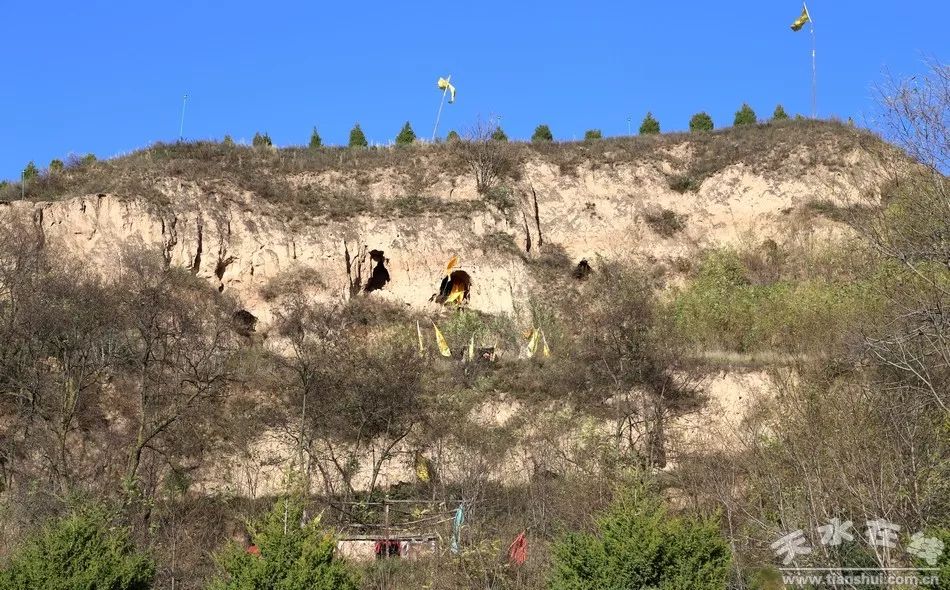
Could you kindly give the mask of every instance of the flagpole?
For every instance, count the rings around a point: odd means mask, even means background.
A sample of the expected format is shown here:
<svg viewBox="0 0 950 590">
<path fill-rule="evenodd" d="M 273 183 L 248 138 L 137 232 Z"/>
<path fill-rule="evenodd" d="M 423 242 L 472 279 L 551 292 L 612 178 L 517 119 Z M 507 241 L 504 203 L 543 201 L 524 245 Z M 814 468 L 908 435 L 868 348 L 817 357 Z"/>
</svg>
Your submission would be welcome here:
<svg viewBox="0 0 950 590">
<path fill-rule="evenodd" d="M 812 118 L 817 118 L 817 99 L 816 95 L 817 91 L 816 68 L 816 62 L 815 35 L 814 26 L 810 26 L 812 41 Z"/>
<path fill-rule="evenodd" d="M 188 96 L 186 93 L 183 97 L 183 101 L 182 106 L 180 123 L 179 142 L 183 141 L 183 128 L 185 113 L 186 104 Z"/>
<path fill-rule="evenodd" d="M 448 85 L 445 86 L 447 87 L 443 89 L 443 93 L 441 99 L 433 132 L 432 138 L 432 142 L 435 142 L 439 123 L 445 100 L 445 96 L 448 90 Z M 448 76 L 446 79 L 447 82 L 450 82 L 452 76 Z"/>
<path fill-rule="evenodd" d="M 803 6 L 808 17 L 812 44 L 812 49 L 811 53 L 812 61 L 812 91 L 811 95 L 812 117 L 813 119 L 817 118 L 817 89 L 816 66 L 816 43 L 814 23 L 811 16 L 806 3 L 803 2 Z"/>
</svg>

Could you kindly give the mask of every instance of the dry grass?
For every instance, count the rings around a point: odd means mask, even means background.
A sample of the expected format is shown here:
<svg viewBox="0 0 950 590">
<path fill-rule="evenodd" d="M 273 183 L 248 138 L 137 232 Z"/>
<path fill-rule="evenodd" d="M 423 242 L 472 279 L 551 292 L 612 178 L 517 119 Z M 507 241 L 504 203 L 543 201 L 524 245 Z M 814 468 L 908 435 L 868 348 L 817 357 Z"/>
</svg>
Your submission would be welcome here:
<svg viewBox="0 0 950 590">
<path fill-rule="evenodd" d="M 655 210 L 651 210 L 644 213 L 644 220 L 653 231 L 664 238 L 669 238 L 683 230 L 686 224 L 686 216 L 680 214 L 668 209 L 663 208 Z"/>
<path fill-rule="evenodd" d="M 24 193 L 27 200 L 50 201 L 84 194 L 107 193 L 141 197 L 161 205 L 170 201 L 170 182 L 216 183 L 223 181 L 271 202 L 289 206 L 296 212 L 331 218 L 343 218 L 372 211 L 373 204 L 360 195 L 292 186 L 289 178 L 332 171 L 348 177 L 366 178 L 367 174 L 389 170 L 409 178 L 413 186 L 409 193 L 391 206 L 399 215 L 418 215 L 431 206 L 444 211 L 445 203 L 433 197 L 423 197 L 430 179 L 419 170 L 435 170 L 454 177 L 469 174 L 452 144 L 419 144 L 407 147 L 341 148 L 257 148 L 204 141 L 169 144 L 160 143 L 124 156 L 97 162 L 70 161 L 61 172 L 45 173 L 27 183 Z M 804 120 L 726 129 L 704 134 L 673 133 L 662 135 L 608 138 L 593 142 L 512 143 L 507 145 L 517 169 L 505 174 L 505 180 L 518 181 L 522 162 L 537 158 L 553 164 L 563 175 L 576 176 L 579 166 L 601 167 L 619 163 L 669 163 L 676 173 L 669 178 L 671 187 L 681 192 L 696 191 L 704 179 L 738 162 L 761 174 L 786 170 L 795 153 L 810 154 L 805 166 L 820 163 L 835 170 L 844 167 L 844 155 L 869 141 L 879 141 L 875 136 L 840 123 Z M 21 189 L 19 182 L 0 186 L 0 202 L 20 199 Z M 689 157 L 673 156 L 673 148 L 688 143 Z"/>
</svg>

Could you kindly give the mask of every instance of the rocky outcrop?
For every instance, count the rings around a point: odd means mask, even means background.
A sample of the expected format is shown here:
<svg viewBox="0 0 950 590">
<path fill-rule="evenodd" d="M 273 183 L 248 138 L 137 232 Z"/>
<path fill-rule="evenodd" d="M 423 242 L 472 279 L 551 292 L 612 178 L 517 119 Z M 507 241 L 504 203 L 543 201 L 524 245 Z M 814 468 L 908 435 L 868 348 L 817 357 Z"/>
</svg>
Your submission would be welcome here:
<svg viewBox="0 0 950 590">
<path fill-rule="evenodd" d="M 242 301 L 247 309 L 266 322 L 269 312 L 262 290 L 277 277 L 298 274 L 310 281 L 314 297 L 330 300 L 345 298 L 369 278 L 369 251 L 382 251 L 391 280 L 372 294 L 419 307 L 427 305 L 438 287 L 445 261 L 456 253 L 473 280 L 470 306 L 488 312 L 510 312 L 532 292 L 526 259 L 560 247 L 575 264 L 582 259 L 637 257 L 659 262 L 692 257 L 703 247 L 746 240 L 785 239 L 797 208 L 810 201 L 850 195 L 856 190 L 838 175 L 818 165 L 802 174 L 758 173 L 738 163 L 706 178 L 696 192 L 679 193 L 669 187 L 672 170 L 666 162 L 620 162 L 605 166 L 581 165 L 567 173 L 543 159 L 526 161 L 522 178 L 515 184 L 511 210 L 502 211 L 490 206 L 475 207 L 466 216 L 428 210 L 407 216 L 385 214 L 386 206 L 343 220 L 303 220 L 290 211 L 236 190 L 208 190 L 195 183 L 167 181 L 168 203 L 156 204 L 134 195 L 99 194 L 78 196 L 54 202 L 14 202 L 7 205 L 7 214 L 37 224 L 45 239 L 108 273 L 131 246 L 159 251 L 168 265 L 186 268 Z M 467 177 L 449 178 L 437 176 L 428 190 L 447 202 L 480 199 Z M 363 185 L 368 197 L 384 205 L 398 193 L 398 173 L 389 172 L 382 181 Z M 672 210 L 682 222 L 682 228 L 665 235 L 647 222 L 649 211 Z M 291 181 L 321 184 L 353 182 L 335 172 Z M 839 232 L 832 222 L 809 219 L 809 232 Z M 361 266 L 358 277 L 347 271 L 347 256 Z"/>
</svg>

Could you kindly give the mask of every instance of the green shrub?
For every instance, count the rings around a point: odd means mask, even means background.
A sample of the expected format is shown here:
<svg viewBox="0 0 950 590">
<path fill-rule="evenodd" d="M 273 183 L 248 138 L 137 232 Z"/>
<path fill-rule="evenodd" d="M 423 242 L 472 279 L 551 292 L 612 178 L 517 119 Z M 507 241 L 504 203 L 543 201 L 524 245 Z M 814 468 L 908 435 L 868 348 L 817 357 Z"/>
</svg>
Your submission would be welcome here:
<svg viewBox="0 0 950 590">
<path fill-rule="evenodd" d="M 781 104 L 778 104 L 775 109 L 772 116 L 772 121 L 784 121 L 789 119 L 788 115 Z"/>
<path fill-rule="evenodd" d="M 80 161 L 80 165 L 86 166 L 90 165 L 96 162 L 97 160 L 96 156 L 92 153 L 87 153 Z"/>
<path fill-rule="evenodd" d="M 24 169 L 22 173 L 22 179 L 25 181 L 33 180 L 39 176 L 39 171 L 37 167 L 33 161 L 30 161 Z"/>
<path fill-rule="evenodd" d="M 365 135 L 358 122 L 356 123 L 350 132 L 348 145 L 352 148 L 357 147 L 367 147 L 368 143 Z"/>
<path fill-rule="evenodd" d="M 941 542 L 944 548 L 936 558 L 935 563 L 929 562 L 922 556 L 918 556 L 915 560 L 918 567 L 923 568 L 928 568 L 928 571 L 921 571 L 921 575 L 932 575 L 937 577 L 937 585 L 933 587 L 943 590 L 950 589 L 950 528 L 942 527 L 935 527 L 925 532 L 925 537 L 931 538 L 935 538 Z M 934 567 L 938 569 L 935 571 L 929 569 Z"/>
<path fill-rule="evenodd" d="M 509 138 L 500 126 L 497 126 L 491 134 L 491 139 L 496 141 L 507 142 Z"/>
<path fill-rule="evenodd" d="M 549 587 L 553 590 L 625 590 L 633 588 L 672 590 L 700 588 L 706 590 L 725 589 L 731 561 L 730 549 L 714 520 L 670 515 L 664 510 L 656 493 L 644 486 L 638 486 L 623 493 L 597 521 L 596 534 L 570 533 L 555 543 L 553 551 L 553 569 Z"/>
<path fill-rule="evenodd" d="M 639 129 L 639 134 L 644 135 L 659 134 L 661 131 L 659 121 L 653 117 L 652 112 L 648 112 L 644 118 Z"/>
<path fill-rule="evenodd" d="M 714 124 L 710 115 L 705 112 L 699 112 L 692 116 L 689 122 L 689 128 L 691 132 L 706 132 L 714 130 Z"/>
<path fill-rule="evenodd" d="M 602 134 L 601 130 L 597 129 L 590 129 L 585 131 L 584 138 L 585 141 L 593 141 L 602 139 Z"/>
<path fill-rule="evenodd" d="M 447 135 L 446 139 L 448 142 L 459 141 L 461 140 L 460 136 L 457 131 L 453 130 L 451 130 Z"/>
<path fill-rule="evenodd" d="M 65 166 L 64 162 L 59 159 L 53 159 L 49 164 L 48 169 L 51 174 L 55 174 L 64 170 Z"/>
<path fill-rule="evenodd" d="M 416 140 L 416 135 L 409 121 L 407 121 L 394 140 L 397 145 L 410 145 Z"/>
<path fill-rule="evenodd" d="M 756 115 L 754 111 L 747 103 L 743 103 L 742 107 L 735 113 L 734 126 L 749 125 L 754 125 L 757 121 Z"/>
<path fill-rule="evenodd" d="M 235 144 L 231 135 L 230 134 L 226 134 L 223 139 L 222 144 L 226 147 L 233 147 Z"/>
<path fill-rule="evenodd" d="M 212 590 L 359 590 L 358 578 L 345 562 L 335 557 L 336 544 L 331 534 L 320 528 L 318 519 L 302 526 L 303 504 L 298 499 L 284 498 L 277 501 L 269 513 L 251 529 L 252 543 L 260 550 L 257 556 L 234 543 L 218 554 L 217 559 L 221 572 L 210 584 Z"/>
<path fill-rule="evenodd" d="M 126 530 L 114 524 L 104 509 L 97 507 L 84 507 L 73 511 L 67 516 L 49 524 L 14 552 L 6 567 L 0 574 L 0 590 L 148 590 L 155 573 L 155 565 L 149 557 L 135 549 Z"/>
<path fill-rule="evenodd" d="M 536 128 L 531 138 L 531 141 L 536 143 L 539 142 L 548 142 L 553 141 L 553 135 L 548 125 L 544 124 L 539 124 Z"/>
<path fill-rule="evenodd" d="M 272 141 L 268 133 L 264 133 L 256 132 L 252 140 L 252 145 L 255 147 L 272 147 Z"/>
<path fill-rule="evenodd" d="M 768 282 L 753 282 L 740 254 L 731 250 L 717 250 L 708 254 L 702 262 L 698 274 L 672 301 L 672 312 L 676 334 L 697 349 L 721 349 L 743 353 L 773 351 L 796 353 L 824 350 L 836 335 L 858 328 L 861 322 L 878 314 L 882 304 L 868 280 L 815 278 L 789 279 L 781 278 L 781 268 L 772 269 L 776 279 Z"/>
<path fill-rule="evenodd" d="M 316 127 L 313 127 L 312 133 L 309 142 L 308 147 L 311 149 L 316 149 L 322 147 L 322 139 L 319 134 Z"/>
</svg>

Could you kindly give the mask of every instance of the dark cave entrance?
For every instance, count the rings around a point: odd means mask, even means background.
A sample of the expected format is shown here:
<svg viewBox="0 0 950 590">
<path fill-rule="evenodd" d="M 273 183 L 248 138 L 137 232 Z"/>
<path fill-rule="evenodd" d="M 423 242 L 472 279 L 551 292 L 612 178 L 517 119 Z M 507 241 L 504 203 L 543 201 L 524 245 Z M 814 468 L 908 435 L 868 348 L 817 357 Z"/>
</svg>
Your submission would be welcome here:
<svg viewBox="0 0 950 590">
<path fill-rule="evenodd" d="M 582 259 L 577 265 L 573 273 L 573 278 L 580 280 L 586 280 L 593 271 L 587 259 Z"/>
<path fill-rule="evenodd" d="M 436 302 L 441 304 L 454 303 L 461 305 L 469 300 L 472 281 L 471 277 L 467 272 L 460 270 L 455 270 L 447 276 L 443 278 L 439 288 L 439 292 L 435 298 Z"/>
<path fill-rule="evenodd" d="M 370 292 L 381 289 L 390 281 L 390 275 L 388 270 L 385 265 L 388 261 L 385 257 L 383 251 L 374 249 L 369 252 L 372 267 L 371 274 L 364 288 L 365 292 Z"/>
<path fill-rule="evenodd" d="M 256 325 L 258 321 L 258 318 L 248 311 L 244 309 L 241 309 L 233 313 L 232 318 L 233 324 L 236 331 L 243 336 L 249 337 L 253 333 L 256 331 Z"/>
</svg>

